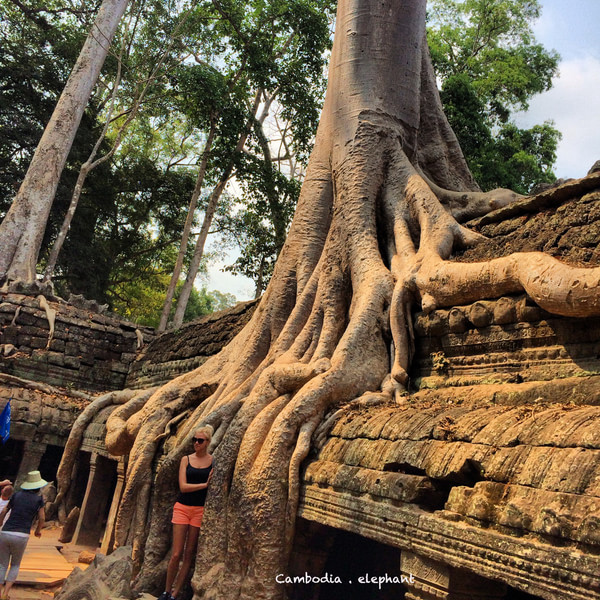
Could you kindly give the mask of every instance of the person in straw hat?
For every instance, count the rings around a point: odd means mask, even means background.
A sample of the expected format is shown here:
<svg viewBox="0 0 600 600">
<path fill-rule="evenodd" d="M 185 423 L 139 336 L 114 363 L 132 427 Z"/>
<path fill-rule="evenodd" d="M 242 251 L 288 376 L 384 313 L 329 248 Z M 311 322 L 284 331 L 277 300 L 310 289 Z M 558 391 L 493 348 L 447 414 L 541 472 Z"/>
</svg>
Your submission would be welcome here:
<svg viewBox="0 0 600 600">
<path fill-rule="evenodd" d="M 30 531 L 36 515 L 38 519 L 34 536 L 39 537 L 45 521 L 44 502 L 39 490 L 48 484 L 41 476 L 39 471 L 28 472 L 26 481 L 21 485 L 21 490 L 12 495 L 7 505 L 0 513 L 0 523 L 2 522 L 6 514 L 10 510 L 11 514 L 0 532 L 0 581 L 5 583 L 0 589 L 0 599 L 7 599 L 10 591 L 17 577 L 23 555 L 29 539 Z"/>
</svg>

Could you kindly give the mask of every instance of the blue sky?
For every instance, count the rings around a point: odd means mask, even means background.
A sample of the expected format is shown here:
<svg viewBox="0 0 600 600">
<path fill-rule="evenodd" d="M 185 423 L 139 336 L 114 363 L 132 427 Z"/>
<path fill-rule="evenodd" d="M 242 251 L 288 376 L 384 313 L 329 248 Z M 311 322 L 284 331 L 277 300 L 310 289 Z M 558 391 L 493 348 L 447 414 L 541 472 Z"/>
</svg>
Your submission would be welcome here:
<svg viewBox="0 0 600 600">
<path fill-rule="evenodd" d="M 600 23 L 600 0 L 541 0 L 542 14 L 534 28 L 537 39 L 547 48 L 557 50 L 561 56 L 560 73 L 551 90 L 534 98 L 527 113 L 518 115 L 517 122 L 520 127 L 527 127 L 552 119 L 563 135 L 558 150 L 558 158 L 555 170 L 557 176 L 561 178 L 583 177 L 594 162 L 600 159 L 600 35 L 597 28 Z M 219 271 L 223 264 L 210 267 L 208 288 L 235 294 L 239 300 L 250 299 L 253 295 L 252 281 Z"/>
<path fill-rule="evenodd" d="M 595 161 L 600 159 L 600 38 L 598 34 L 598 24 L 600 20 L 600 0 L 541 0 L 542 14 L 535 26 L 536 37 L 545 47 L 557 50 L 562 58 L 559 77 L 555 79 L 553 89 L 534 98 L 526 115 L 520 115 L 517 120 L 520 126 L 529 126 L 551 118 L 563 136 L 558 149 L 558 158 L 555 171 L 559 178 L 583 177 Z"/>
</svg>

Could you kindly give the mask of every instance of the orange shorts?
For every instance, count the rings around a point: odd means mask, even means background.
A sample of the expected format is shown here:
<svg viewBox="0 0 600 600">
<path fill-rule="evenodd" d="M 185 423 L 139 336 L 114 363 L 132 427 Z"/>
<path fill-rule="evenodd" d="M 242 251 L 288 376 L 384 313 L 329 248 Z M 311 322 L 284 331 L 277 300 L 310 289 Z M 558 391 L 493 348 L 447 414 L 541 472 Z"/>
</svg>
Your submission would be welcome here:
<svg viewBox="0 0 600 600">
<path fill-rule="evenodd" d="M 173 509 L 172 523 L 175 524 L 189 525 L 200 528 L 204 510 L 204 506 L 189 506 L 176 502 Z"/>
</svg>

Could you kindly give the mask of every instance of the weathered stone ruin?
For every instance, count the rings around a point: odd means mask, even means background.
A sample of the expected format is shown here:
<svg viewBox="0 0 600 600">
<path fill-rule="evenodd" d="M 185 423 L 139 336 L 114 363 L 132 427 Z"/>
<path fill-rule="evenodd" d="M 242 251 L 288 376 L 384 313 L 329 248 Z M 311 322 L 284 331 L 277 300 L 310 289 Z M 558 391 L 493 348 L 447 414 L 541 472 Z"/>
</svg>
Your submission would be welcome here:
<svg viewBox="0 0 600 600">
<path fill-rule="evenodd" d="M 137 350 L 154 337 L 153 329 L 136 326 L 117 318 L 100 314 L 62 301 L 11 293 L 1 293 L 0 298 L 0 371 L 6 374 L 59 387 L 97 392 L 123 389 L 130 366 L 135 359 Z"/>
<path fill-rule="evenodd" d="M 282 580 L 290 598 L 467 599 L 530 599 L 591 600 L 600 596 L 600 318 L 567 318 L 548 314 L 525 296 L 517 295 L 414 315 L 415 350 L 410 374 L 412 392 L 390 405 L 363 397 L 360 402 L 342 398 L 313 436 L 312 452 L 303 464 L 300 504 L 290 570 Z M 106 376 L 103 391 L 118 390 L 116 373 L 123 374 L 120 387 L 148 388 L 191 370 L 221 349 L 248 320 L 255 303 L 245 304 L 152 339 L 149 331 L 141 332 L 147 343 L 132 361 L 137 341 L 133 326 L 98 321 L 74 311 L 72 323 L 57 313 L 54 337 L 49 346 L 47 320 L 33 298 L 20 298 L 21 314 L 13 323 L 17 299 L 6 297 L 0 307 L 4 347 L 12 346 L 0 362 L 2 372 L 39 383 L 2 378 L 1 397 L 14 396 L 17 433 L 25 440 L 35 440 L 25 453 L 28 470 L 45 457 L 48 446 L 64 447 L 68 429 L 90 400 L 71 391 L 43 389 L 44 382 L 87 391 L 101 389 L 100 369 Z M 518 250 L 541 250 L 580 265 L 600 264 L 600 189 L 575 197 L 568 181 L 558 194 L 520 202 L 469 224 L 490 239 L 453 260 L 474 261 Z M 84 428 L 65 511 L 80 506 L 75 537 L 101 541 L 106 553 L 113 548 L 113 526 L 127 465 L 127 458 L 116 461 L 103 448 L 104 424 L 118 404 L 108 403 Z M 71 327 L 89 325 L 89 347 L 80 338 L 77 355 L 68 352 Z M 103 327 L 106 340 L 121 327 L 121 337 L 113 342 L 122 352 L 104 347 L 105 363 L 97 363 Z M 45 450 L 36 459 L 32 453 L 39 442 Z M 67 386 L 66 369 L 73 368 L 73 383 Z M 54 354 L 64 352 L 61 364 Z"/>
<path fill-rule="evenodd" d="M 0 400 L 2 407 L 10 398 L 12 410 L 11 437 L 1 448 L 0 459 L 3 476 L 13 478 L 18 485 L 30 470 L 40 468 L 47 480 L 54 481 L 65 444 L 77 416 L 98 392 L 122 389 L 131 363 L 144 339 L 149 342 L 154 336 L 153 331 L 147 328 L 138 328 L 133 324 L 94 312 L 91 305 L 74 306 L 56 298 L 41 296 L 34 297 L 18 293 L 1 293 L 0 298 Z M 82 463 L 90 464 L 91 448 L 85 447 L 82 451 Z M 79 481 L 78 489 L 80 496 L 85 490 L 85 481 Z M 81 504 L 82 497 L 76 497 L 75 503 Z"/>
<path fill-rule="evenodd" d="M 75 424 L 96 396 L 107 395 L 107 405 L 84 424 L 77 445 L 77 461 L 71 475 L 71 483 L 58 516 L 65 524 L 63 540 L 92 545 L 99 544 L 104 552 L 112 549 L 114 521 L 124 479 L 126 460 L 109 454 L 104 443 L 107 419 L 119 403 L 119 392 L 125 388 L 139 388 L 166 382 L 179 374 L 193 369 L 210 355 L 219 351 L 247 321 L 256 303 L 242 303 L 230 310 L 212 315 L 155 339 L 154 331 L 99 312 L 98 307 L 79 298 L 67 303 L 57 298 L 0 292 L 0 411 L 10 399 L 12 411 L 10 439 L 0 448 L 1 474 L 19 484 L 30 470 L 40 469 L 45 480 L 55 481 L 63 451 Z"/>
<path fill-rule="evenodd" d="M 335 563 L 353 583 L 367 570 L 364 562 L 336 559 L 335 552 L 367 554 L 366 564 L 378 574 L 391 572 L 388 556 L 396 552 L 395 575 L 413 575 L 413 581 L 403 581 L 407 598 L 583 598 L 600 598 L 600 377 L 600 318 L 561 318 L 543 311 L 523 295 L 416 315 L 414 323 L 416 342 L 411 376 L 418 390 L 399 405 L 348 404 L 335 413 L 317 433 L 313 455 L 306 464 L 299 515 L 303 533 L 296 538 L 295 572 L 325 572 Z M 542 204 L 539 198 L 521 202 L 471 223 L 490 239 L 456 260 L 479 260 L 520 250 L 541 250 L 580 264 L 597 265 L 600 258 L 600 194 L 597 190 L 580 198 L 569 197 L 569 182 L 554 205 Z M 381 598 L 397 598 L 397 586 L 384 585 Z M 329 540 L 315 556 L 316 539 Z M 321 598 L 334 598 L 323 584 Z M 305 597 L 296 585 L 291 597 Z"/>
<path fill-rule="evenodd" d="M 184 373 L 189 372 L 203 364 L 211 356 L 219 352 L 249 321 L 257 305 L 257 301 L 239 303 L 230 309 L 211 314 L 191 323 L 187 323 L 175 330 L 167 331 L 142 349 L 130 367 L 126 383 L 127 387 L 139 389 L 163 384 Z"/>
</svg>

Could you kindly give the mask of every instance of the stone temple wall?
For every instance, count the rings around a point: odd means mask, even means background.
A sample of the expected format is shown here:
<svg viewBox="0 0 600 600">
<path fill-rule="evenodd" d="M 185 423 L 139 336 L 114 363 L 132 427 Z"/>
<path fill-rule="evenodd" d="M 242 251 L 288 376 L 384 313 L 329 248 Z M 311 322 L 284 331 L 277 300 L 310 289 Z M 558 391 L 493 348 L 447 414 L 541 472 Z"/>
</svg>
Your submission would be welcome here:
<svg viewBox="0 0 600 600">
<path fill-rule="evenodd" d="M 398 394 L 393 402 L 373 394 L 334 408 L 314 435 L 311 452 L 303 464 L 298 530 L 292 572 L 327 573 L 340 550 L 345 556 L 378 554 L 380 560 L 400 549 L 395 574 L 404 576 L 406 600 L 461 598 L 472 600 L 600 600 L 600 318 L 566 318 L 547 313 L 524 295 L 485 300 L 414 315 L 414 345 L 409 375 L 411 394 Z M 486 236 L 487 240 L 453 257 L 458 263 L 485 260 L 521 251 L 542 251 L 576 266 L 600 264 L 600 177 L 588 177 L 582 191 L 582 181 L 571 181 L 536 197 L 524 199 L 468 225 Z M 347 580 L 365 575 L 364 565 L 341 564 Z M 383 600 L 400 597 L 397 587 L 377 596 Z"/>
<path fill-rule="evenodd" d="M 184 373 L 192 371 L 221 350 L 249 321 L 257 305 L 257 301 L 240 302 L 233 307 L 206 316 L 185 324 L 178 329 L 167 331 L 143 348 L 131 365 L 126 385 L 130 388 L 146 388 L 165 383 Z"/>
<path fill-rule="evenodd" d="M 480 301 L 467 306 L 458 306 L 448 310 L 437 310 L 428 315 L 421 313 L 415 316 L 414 327 L 416 342 L 411 373 L 414 385 L 420 389 L 482 384 L 521 383 L 590 376 L 600 374 L 600 318 L 567 318 L 547 313 L 524 296 L 513 296 L 491 301 Z"/>
<path fill-rule="evenodd" d="M 10 381 L 0 381 L 0 402 L 4 405 L 3 400 L 11 400 L 12 413 L 14 417 L 11 426 L 11 437 L 18 439 L 63 447 L 67 440 L 69 432 L 76 418 L 90 401 L 67 392 L 60 394 L 55 390 L 46 390 L 23 386 L 10 385 Z"/>
<path fill-rule="evenodd" d="M 546 313 L 523 296 L 513 296 L 414 316 L 415 349 L 411 372 L 412 394 L 398 397 L 396 402 L 354 400 L 324 418 L 328 425 L 315 433 L 313 448 L 303 467 L 299 512 L 301 527 L 333 544 L 333 550 L 305 558 L 305 547 L 296 548 L 296 569 L 326 570 L 339 539 L 345 539 L 345 553 L 362 552 L 368 540 L 377 542 L 382 557 L 400 548 L 399 573 L 409 579 L 405 599 L 424 600 L 433 598 L 585 600 L 600 599 L 600 377 L 600 318 L 564 318 Z M 362 566 L 355 573 L 342 566 L 348 579 L 365 574 Z"/>
<path fill-rule="evenodd" d="M 20 378 L 62 387 L 92 391 L 110 391 L 124 388 L 128 371 L 139 347 L 154 337 L 153 329 L 140 327 L 122 320 L 73 306 L 63 301 L 54 301 L 20 294 L 0 293 L 0 372 Z"/>
<path fill-rule="evenodd" d="M 48 481 L 54 481 L 62 452 L 75 421 L 95 395 L 124 388 L 128 371 L 139 345 L 149 342 L 155 335 L 151 328 L 137 328 L 134 324 L 100 313 L 96 304 L 77 297 L 70 304 L 57 298 L 4 292 L 0 296 L 0 411 L 11 401 L 11 419 L 10 438 L 0 448 L 0 470 L 4 476 L 15 480 L 18 486 L 30 470 L 39 469 Z"/>
</svg>

